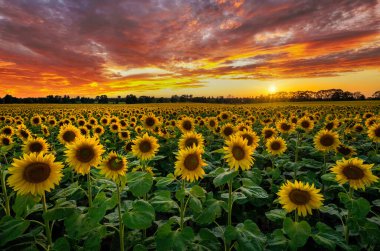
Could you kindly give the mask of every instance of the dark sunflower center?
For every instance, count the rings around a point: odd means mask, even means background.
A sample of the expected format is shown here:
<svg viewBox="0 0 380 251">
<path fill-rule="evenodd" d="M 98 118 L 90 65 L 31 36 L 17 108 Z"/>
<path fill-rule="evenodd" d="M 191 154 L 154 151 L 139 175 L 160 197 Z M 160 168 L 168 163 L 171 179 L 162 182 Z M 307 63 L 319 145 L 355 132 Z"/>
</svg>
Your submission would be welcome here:
<svg viewBox="0 0 380 251">
<path fill-rule="evenodd" d="M 356 132 L 362 132 L 363 131 L 363 127 L 361 126 L 356 126 L 355 129 Z"/>
<path fill-rule="evenodd" d="M 152 147 L 151 143 L 149 142 L 151 141 L 145 140 L 143 141 L 139 144 L 139 150 L 144 153 L 146 153 L 150 151 L 151 151 Z"/>
<path fill-rule="evenodd" d="M 236 145 L 234 146 L 233 146 L 232 150 L 232 154 L 235 159 L 239 161 L 243 159 L 244 159 L 245 153 L 244 149 L 241 147 Z"/>
<path fill-rule="evenodd" d="M 34 118 L 33 121 L 34 124 L 37 124 L 41 121 L 37 118 Z"/>
<path fill-rule="evenodd" d="M 29 149 L 31 152 L 35 152 L 38 153 L 42 151 L 43 149 L 43 147 L 41 143 L 37 142 L 34 142 L 30 144 Z"/>
<path fill-rule="evenodd" d="M 9 145 L 10 143 L 10 139 L 5 137 L 3 138 L 2 139 L 2 144 L 5 145 Z"/>
<path fill-rule="evenodd" d="M 122 160 L 117 157 L 111 157 L 108 162 L 107 164 L 108 168 L 114 171 L 117 171 L 122 169 L 123 168 L 123 164 Z"/>
<path fill-rule="evenodd" d="M 152 127 L 155 123 L 155 122 L 154 118 L 150 117 L 149 117 L 147 118 L 146 118 L 145 122 L 147 126 Z"/>
<path fill-rule="evenodd" d="M 12 134 L 12 130 L 9 128 L 4 128 L 3 131 L 3 133 L 7 135 L 11 135 Z"/>
<path fill-rule="evenodd" d="M 215 121 L 213 120 L 212 119 L 209 123 L 210 126 L 213 127 L 216 125 Z"/>
<path fill-rule="evenodd" d="M 285 123 L 282 123 L 281 125 L 281 129 L 285 131 L 289 131 L 291 127 L 291 126 Z"/>
<path fill-rule="evenodd" d="M 197 168 L 199 164 L 199 159 L 197 155 L 197 154 L 194 153 L 187 155 L 184 161 L 184 166 L 186 169 L 191 171 L 197 169 Z"/>
<path fill-rule="evenodd" d="M 55 121 L 54 120 L 50 120 L 49 123 L 50 125 L 54 125 L 55 123 Z"/>
<path fill-rule="evenodd" d="M 29 132 L 28 134 L 25 130 L 21 130 L 20 133 L 21 137 L 26 138 L 30 137 L 29 136 Z"/>
<path fill-rule="evenodd" d="M 114 130 L 118 130 L 118 126 L 114 124 L 113 126 L 112 124 L 112 129 Z"/>
<path fill-rule="evenodd" d="M 82 121 L 82 120 L 78 122 L 79 126 L 84 126 L 85 125 L 85 121 Z"/>
<path fill-rule="evenodd" d="M 350 180 L 358 180 L 363 178 L 364 177 L 364 173 L 362 169 L 356 166 L 352 165 L 349 165 L 345 167 L 344 168 L 342 171 L 345 177 Z"/>
<path fill-rule="evenodd" d="M 247 144 L 250 146 L 253 142 L 253 137 L 252 137 L 248 134 L 244 134 L 242 135 L 243 139 L 246 139 L 247 140 Z"/>
<path fill-rule="evenodd" d="M 185 142 L 185 146 L 187 147 L 191 147 L 195 144 L 197 147 L 198 145 L 198 140 L 195 138 L 187 138 Z"/>
<path fill-rule="evenodd" d="M 66 131 L 62 136 L 62 139 L 63 137 L 64 141 L 69 142 L 71 142 L 75 140 L 76 134 L 74 132 L 70 131 Z"/>
<path fill-rule="evenodd" d="M 279 141 L 275 141 L 271 143 L 270 147 L 271 149 L 276 151 L 280 149 L 281 147 L 281 143 Z"/>
<path fill-rule="evenodd" d="M 374 131 L 374 133 L 376 137 L 380 137 L 380 127 L 377 127 Z"/>
<path fill-rule="evenodd" d="M 333 145 L 335 141 L 334 137 L 332 135 L 326 134 L 327 135 L 323 135 L 320 139 L 321 146 L 322 145 L 328 147 Z"/>
<path fill-rule="evenodd" d="M 297 123 L 297 118 L 292 118 L 291 121 L 293 123 Z"/>
<path fill-rule="evenodd" d="M 128 142 L 125 146 L 126 153 L 127 152 L 128 152 L 132 151 L 132 147 L 133 143 L 132 142 Z"/>
<path fill-rule="evenodd" d="M 306 129 L 310 127 L 310 122 L 305 120 L 306 121 L 302 121 L 301 124 L 301 126 Z"/>
<path fill-rule="evenodd" d="M 31 163 L 27 166 L 25 168 L 23 172 L 23 179 L 31 183 L 40 183 L 44 181 L 49 178 L 51 170 L 49 165 L 45 163 L 37 162 L 33 162 L 35 163 Z"/>
<path fill-rule="evenodd" d="M 264 133 L 264 137 L 267 139 L 271 137 L 273 137 L 271 136 L 275 133 L 271 130 L 266 130 Z"/>
<path fill-rule="evenodd" d="M 334 127 L 334 123 L 330 122 L 331 123 L 329 123 L 324 127 L 328 130 L 330 130 Z"/>
<path fill-rule="evenodd" d="M 76 157 L 79 161 L 83 163 L 87 163 L 93 160 L 95 156 L 95 152 L 93 148 L 90 146 L 83 146 L 79 148 L 76 153 Z"/>
<path fill-rule="evenodd" d="M 338 152 L 346 156 L 347 154 L 348 156 L 351 152 L 351 149 L 342 145 L 338 147 L 337 150 Z"/>
<path fill-rule="evenodd" d="M 192 123 L 190 121 L 186 120 L 182 123 L 183 128 L 188 131 L 190 131 L 192 128 Z"/>
<path fill-rule="evenodd" d="M 292 202 L 297 205 L 305 205 L 310 201 L 311 197 L 309 193 L 309 192 L 297 189 L 293 189 L 289 194 L 289 198 L 291 201 Z"/>
<path fill-rule="evenodd" d="M 129 134 L 126 132 L 122 132 L 121 135 L 123 138 L 128 138 Z"/>
<path fill-rule="evenodd" d="M 222 116 L 221 116 L 223 120 L 224 120 L 228 119 L 228 115 L 226 114 L 222 114 Z"/>
<path fill-rule="evenodd" d="M 101 128 L 96 128 L 95 131 L 97 133 L 101 133 L 102 129 L 101 131 Z"/>
<path fill-rule="evenodd" d="M 225 136 L 229 136 L 233 133 L 233 129 L 230 127 L 225 127 L 223 131 L 223 132 Z"/>
</svg>

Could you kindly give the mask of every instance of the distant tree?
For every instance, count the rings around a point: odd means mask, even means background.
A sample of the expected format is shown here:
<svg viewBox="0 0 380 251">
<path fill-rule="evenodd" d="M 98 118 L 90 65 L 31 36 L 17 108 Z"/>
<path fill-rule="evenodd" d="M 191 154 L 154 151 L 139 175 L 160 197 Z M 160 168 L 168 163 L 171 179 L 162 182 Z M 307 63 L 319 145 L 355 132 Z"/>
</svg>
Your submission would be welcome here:
<svg viewBox="0 0 380 251">
<path fill-rule="evenodd" d="M 98 103 L 104 104 L 108 104 L 109 100 L 108 102 L 108 98 L 107 95 L 101 95 L 99 98 Z"/>
<path fill-rule="evenodd" d="M 130 94 L 126 96 L 125 100 L 126 104 L 136 104 L 138 100 L 136 96 L 132 94 Z"/>
<path fill-rule="evenodd" d="M 375 99 L 380 99 L 380 91 L 375 91 L 377 92 L 373 93 L 372 98 Z"/>
<path fill-rule="evenodd" d="M 15 103 L 17 102 L 17 98 L 16 98 L 11 95 L 8 94 L 4 96 L 3 100 L 4 104 L 10 104 Z"/>
</svg>

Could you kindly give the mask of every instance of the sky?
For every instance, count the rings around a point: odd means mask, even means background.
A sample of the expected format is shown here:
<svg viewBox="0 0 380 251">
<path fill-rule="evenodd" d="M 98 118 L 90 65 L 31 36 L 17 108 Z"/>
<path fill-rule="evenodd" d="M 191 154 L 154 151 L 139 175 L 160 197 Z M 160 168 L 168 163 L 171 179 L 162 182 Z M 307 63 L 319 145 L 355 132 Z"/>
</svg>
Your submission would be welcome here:
<svg viewBox="0 0 380 251">
<path fill-rule="evenodd" d="M 335 88 L 351 91 L 359 91 L 369 97 L 380 88 L 380 1 L 372 0 L 163 0 L 0 0 L 0 96 L 7 94 L 19 97 L 43 97 L 50 94 L 93 97 L 104 94 L 112 97 L 130 94 L 168 97 L 172 95 L 192 94 L 196 96 L 228 96 L 246 97 L 281 91 L 315 90 Z"/>
</svg>

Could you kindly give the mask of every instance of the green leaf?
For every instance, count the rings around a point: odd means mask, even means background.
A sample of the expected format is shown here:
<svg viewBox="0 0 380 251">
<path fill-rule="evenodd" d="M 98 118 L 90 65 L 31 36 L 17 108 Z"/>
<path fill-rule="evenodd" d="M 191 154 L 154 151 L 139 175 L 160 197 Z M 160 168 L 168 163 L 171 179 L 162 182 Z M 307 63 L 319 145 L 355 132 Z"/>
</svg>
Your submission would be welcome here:
<svg viewBox="0 0 380 251">
<path fill-rule="evenodd" d="M 275 209 L 265 213 L 266 217 L 270 220 L 272 221 L 276 221 L 285 219 L 286 217 L 287 212 L 285 210 L 281 209 Z"/>
<path fill-rule="evenodd" d="M 74 183 L 67 187 L 62 189 L 59 189 L 57 192 L 51 199 L 54 200 L 65 197 L 68 197 L 72 195 L 77 191 L 81 189 L 81 188 L 78 184 L 78 182 L 74 182 Z"/>
<path fill-rule="evenodd" d="M 276 229 L 271 235 L 269 239 L 268 240 L 268 245 L 270 246 L 270 250 L 286 250 L 287 248 L 288 240 L 284 235 L 282 230 L 280 229 Z"/>
<path fill-rule="evenodd" d="M 145 229 L 149 228 L 152 224 L 152 223 L 155 218 L 155 212 L 153 206 L 151 205 L 147 202 L 143 200 L 139 200 L 135 202 L 134 202 L 131 210 L 123 214 L 123 221 L 128 228 L 133 229 Z"/>
<path fill-rule="evenodd" d="M 24 217 L 26 216 L 28 211 L 36 204 L 36 197 L 33 197 L 35 196 L 28 194 L 30 195 L 17 195 L 14 203 L 12 207 L 12 208 L 16 215 L 16 217 Z"/>
<path fill-rule="evenodd" d="M 188 227 L 186 227 L 181 231 L 178 229 L 174 231 L 172 230 L 172 226 L 173 222 L 169 220 L 169 222 L 159 227 L 157 231 L 156 240 L 156 247 L 158 251 L 177 250 L 181 251 L 182 250 L 187 250 L 190 245 L 191 244 L 192 244 L 194 238 L 194 234 L 192 228 Z"/>
<path fill-rule="evenodd" d="M 326 181 L 335 182 L 335 174 L 331 173 L 328 173 L 321 176 L 322 181 L 323 180 Z"/>
<path fill-rule="evenodd" d="M 234 170 L 236 169 L 233 169 L 226 171 L 218 175 L 214 178 L 213 183 L 216 187 L 218 187 L 225 184 L 230 180 L 237 176 L 240 173 L 237 171 Z"/>
<path fill-rule="evenodd" d="M 162 187 L 166 187 L 171 184 L 171 183 L 175 181 L 175 179 L 174 175 L 170 173 L 171 174 L 169 174 L 165 177 L 160 177 L 156 178 L 156 186 L 162 188 Z"/>
<path fill-rule="evenodd" d="M 133 247 L 133 251 L 147 251 L 148 249 L 144 246 L 140 244 L 138 244 Z"/>
<path fill-rule="evenodd" d="M 372 204 L 378 207 L 380 207 L 380 199 L 379 199 L 372 201 Z"/>
<path fill-rule="evenodd" d="M 168 212 L 172 209 L 174 208 L 178 208 L 178 207 L 177 203 L 173 200 L 171 198 L 171 192 L 166 190 L 159 190 L 154 193 L 154 197 L 150 200 L 151 205 L 153 206 L 156 212 Z"/>
<path fill-rule="evenodd" d="M 361 218 L 365 218 L 369 212 L 371 208 L 370 204 L 367 200 L 363 198 L 359 198 L 354 200 L 352 206 L 352 212 L 351 212 L 354 217 Z"/>
<path fill-rule="evenodd" d="M 215 219 L 221 216 L 221 206 L 226 202 L 221 201 L 211 198 L 209 198 L 204 204 L 204 209 L 200 213 L 195 215 L 195 221 L 200 224 L 202 225 L 207 224 L 209 224 L 215 221 Z"/>
<path fill-rule="evenodd" d="M 54 241 L 54 242 L 52 250 L 55 251 L 63 251 L 70 250 L 70 245 L 66 238 L 65 237 L 61 237 Z"/>
<path fill-rule="evenodd" d="M 221 245 L 218 239 L 213 232 L 208 229 L 204 228 L 201 228 L 199 232 L 199 237 L 198 235 L 199 241 L 194 243 L 193 244 L 194 250 L 205 250 L 216 251 L 221 250 Z"/>
<path fill-rule="evenodd" d="M 249 179 L 242 179 L 243 183 L 243 186 L 238 189 L 248 197 L 261 198 L 268 198 L 268 195 L 266 191 L 262 188 L 253 183 L 253 181 Z"/>
<path fill-rule="evenodd" d="M 197 212 L 198 213 L 202 212 L 202 204 L 200 200 L 198 198 L 194 197 L 190 197 L 189 204 L 189 206 L 193 212 Z"/>
<path fill-rule="evenodd" d="M 30 222 L 22 219 L 16 219 L 10 216 L 5 216 L 1 218 L 0 223 L 0 247 L 4 246 L 6 244 L 10 241 L 14 240 L 23 234 L 29 226 Z"/>
<path fill-rule="evenodd" d="M 336 245 L 338 245 L 344 249 L 347 249 L 347 245 L 341 234 L 322 222 L 317 222 L 316 226 L 319 232 L 311 236 L 317 244 L 322 246 L 330 250 L 334 250 L 336 249 Z"/>
<path fill-rule="evenodd" d="M 245 220 L 244 223 L 239 223 L 236 227 L 228 226 L 224 234 L 226 241 L 230 241 L 237 240 L 238 244 L 237 250 L 264 250 L 264 245 L 266 241 L 266 237 L 260 230 L 258 226 L 253 221 L 249 220 Z"/>
<path fill-rule="evenodd" d="M 190 195 L 198 198 L 205 198 L 205 193 L 204 189 L 197 185 L 194 185 L 190 190 Z"/>
<path fill-rule="evenodd" d="M 43 214 L 43 218 L 46 220 L 52 221 L 53 220 L 58 220 L 63 219 L 72 214 L 78 209 L 74 207 L 56 207 L 58 208 L 53 208 L 49 209 L 46 213 Z"/>
<path fill-rule="evenodd" d="M 153 184 L 153 179 L 151 174 L 144 172 L 137 171 L 135 172 L 127 173 L 127 183 L 129 187 L 130 190 L 135 197 L 140 197 L 146 194 L 151 188 Z"/>
<path fill-rule="evenodd" d="M 290 218 L 286 218 L 284 221 L 283 225 L 283 229 L 285 233 L 289 236 L 290 240 L 290 245 L 292 249 L 296 249 L 305 245 L 311 233 L 311 228 L 309 224 L 305 221 L 297 222 L 293 222 Z"/>
</svg>

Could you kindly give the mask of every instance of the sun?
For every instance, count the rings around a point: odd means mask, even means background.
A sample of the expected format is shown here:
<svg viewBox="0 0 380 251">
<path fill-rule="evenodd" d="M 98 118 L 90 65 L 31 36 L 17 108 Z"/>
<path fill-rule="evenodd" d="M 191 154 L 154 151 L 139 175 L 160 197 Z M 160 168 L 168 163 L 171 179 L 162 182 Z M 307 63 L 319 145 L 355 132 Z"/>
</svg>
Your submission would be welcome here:
<svg viewBox="0 0 380 251">
<path fill-rule="evenodd" d="M 270 94 L 274 94 L 277 90 L 277 87 L 275 85 L 271 85 L 270 87 L 269 85 L 268 91 Z"/>
</svg>

